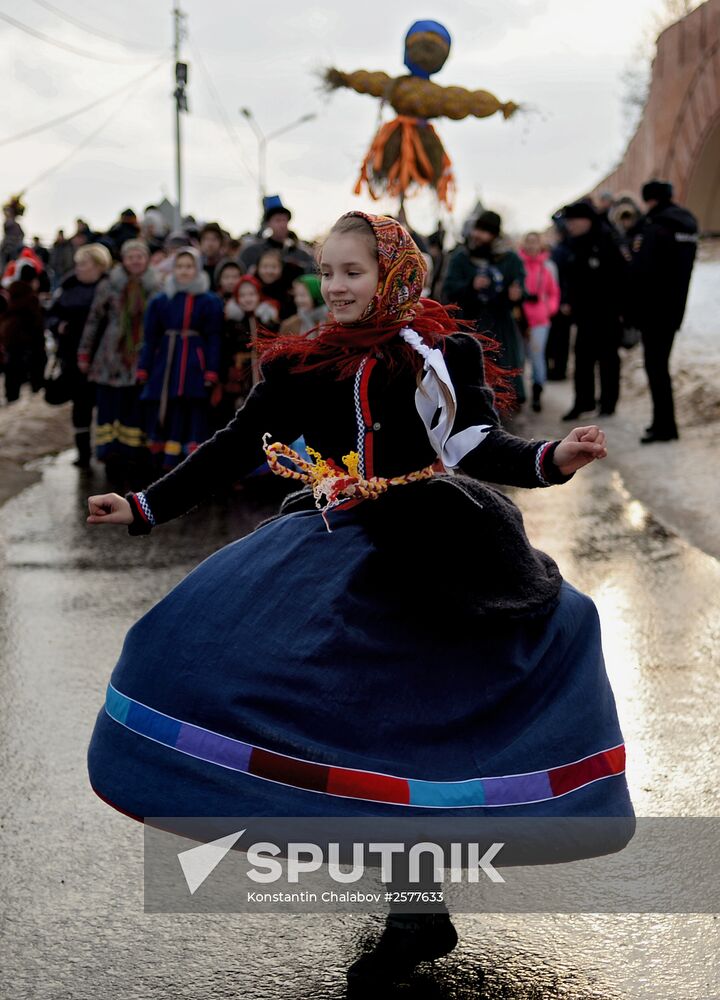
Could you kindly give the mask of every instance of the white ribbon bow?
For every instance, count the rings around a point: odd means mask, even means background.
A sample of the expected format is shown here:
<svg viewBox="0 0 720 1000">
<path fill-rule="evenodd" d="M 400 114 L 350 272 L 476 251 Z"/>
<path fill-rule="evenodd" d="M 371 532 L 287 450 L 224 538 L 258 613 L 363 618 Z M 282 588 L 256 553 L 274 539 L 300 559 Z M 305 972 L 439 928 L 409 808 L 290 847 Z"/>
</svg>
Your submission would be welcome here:
<svg viewBox="0 0 720 1000">
<path fill-rule="evenodd" d="M 408 327 L 400 330 L 400 337 L 422 356 L 425 373 L 415 395 L 416 409 L 423 422 L 431 445 L 446 468 L 454 468 L 459 465 L 463 457 L 479 445 L 491 430 L 493 425 L 474 425 L 452 435 L 452 431 L 457 411 L 457 400 L 453 384 L 442 353 L 439 349 L 428 347 L 417 333 Z"/>
</svg>

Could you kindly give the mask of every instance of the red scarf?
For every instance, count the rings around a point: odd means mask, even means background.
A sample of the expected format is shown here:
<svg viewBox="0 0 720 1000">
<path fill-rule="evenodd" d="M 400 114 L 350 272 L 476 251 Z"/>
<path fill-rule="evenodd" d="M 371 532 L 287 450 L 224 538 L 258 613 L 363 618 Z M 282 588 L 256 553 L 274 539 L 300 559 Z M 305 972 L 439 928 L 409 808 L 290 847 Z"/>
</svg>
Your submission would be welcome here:
<svg viewBox="0 0 720 1000">
<path fill-rule="evenodd" d="M 318 335 L 309 340 L 307 335 L 277 335 L 259 327 L 257 346 L 260 359 L 263 363 L 282 357 L 295 360 L 294 372 L 333 369 L 339 379 L 353 376 L 364 356 L 382 346 L 391 370 L 406 365 L 418 371 L 423 362 L 415 350 L 398 336 L 400 330 L 409 327 L 419 334 L 428 346 L 435 347 L 447 336 L 460 331 L 474 331 L 474 324 L 454 318 L 450 309 L 433 300 L 420 297 L 427 271 L 425 261 L 409 233 L 392 218 L 351 211 L 348 216 L 359 216 L 369 223 L 377 240 L 379 276 L 377 291 L 360 320 L 351 324 L 339 324 L 333 317 L 310 332 Z M 496 352 L 498 345 L 488 337 L 472 333 L 482 344 L 485 354 L 486 381 L 498 394 L 498 407 L 502 409 L 511 404 L 508 394 L 508 372 L 498 367 L 487 354 Z"/>
</svg>

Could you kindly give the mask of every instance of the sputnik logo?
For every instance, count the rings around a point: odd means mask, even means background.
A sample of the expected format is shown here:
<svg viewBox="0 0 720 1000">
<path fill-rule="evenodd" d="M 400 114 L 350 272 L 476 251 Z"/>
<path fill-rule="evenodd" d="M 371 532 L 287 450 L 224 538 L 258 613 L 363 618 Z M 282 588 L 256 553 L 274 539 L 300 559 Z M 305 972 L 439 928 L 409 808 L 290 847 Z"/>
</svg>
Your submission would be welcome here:
<svg viewBox="0 0 720 1000">
<path fill-rule="evenodd" d="M 239 839 L 246 831 L 244 829 L 216 840 L 182 852 L 178 853 L 178 858 L 189 890 L 192 896 L 196 892 Z"/>
</svg>

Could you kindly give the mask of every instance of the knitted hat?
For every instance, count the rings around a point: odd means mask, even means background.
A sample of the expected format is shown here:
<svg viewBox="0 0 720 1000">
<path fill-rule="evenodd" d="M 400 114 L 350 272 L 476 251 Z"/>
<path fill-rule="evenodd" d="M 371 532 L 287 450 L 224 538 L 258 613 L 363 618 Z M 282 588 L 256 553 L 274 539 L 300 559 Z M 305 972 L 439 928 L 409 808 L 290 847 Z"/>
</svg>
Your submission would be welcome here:
<svg viewBox="0 0 720 1000">
<path fill-rule="evenodd" d="M 595 221 L 598 215 L 590 202 L 583 199 L 565 206 L 562 211 L 563 216 L 566 220 L 577 219 L 586 219 L 590 221 Z"/>
<path fill-rule="evenodd" d="M 673 185 L 669 182 L 656 179 L 651 179 L 642 187 L 642 197 L 646 202 L 651 200 L 659 202 L 670 202 L 673 196 Z"/>
<path fill-rule="evenodd" d="M 252 275 L 246 275 L 248 274 L 242 276 L 235 290 L 235 297 L 238 298 L 240 289 L 244 284 L 249 284 L 253 286 L 259 295 L 263 296 L 263 287 L 259 279 Z"/>
<path fill-rule="evenodd" d="M 495 212 L 491 211 L 483 211 L 477 218 L 474 223 L 473 228 L 481 230 L 490 233 L 495 236 L 499 235 L 501 230 L 502 222 L 501 216 Z"/>
<path fill-rule="evenodd" d="M 313 302 L 315 306 L 320 306 L 324 304 L 324 300 L 321 291 L 321 283 L 319 277 L 313 274 L 303 274 L 295 280 L 304 285 L 307 289 L 312 298 Z"/>
</svg>

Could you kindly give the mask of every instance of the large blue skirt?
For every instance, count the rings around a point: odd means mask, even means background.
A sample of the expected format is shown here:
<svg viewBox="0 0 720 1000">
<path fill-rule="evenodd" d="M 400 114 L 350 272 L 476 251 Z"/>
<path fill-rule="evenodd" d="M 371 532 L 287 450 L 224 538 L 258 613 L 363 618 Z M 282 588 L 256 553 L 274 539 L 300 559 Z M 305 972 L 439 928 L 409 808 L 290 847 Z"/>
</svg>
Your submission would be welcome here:
<svg viewBox="0 0 720 1000">
<path fill-rule="evenodd" d="M 330 534 L 317 511 L 287 513 L 206 559 L 129 630 L 88 750 L 90 781 L 100 796 L 132 816 L 632 816 L 624 770 L 624 746 L 602 655 L 598 617 L 592 601 L 565 582 L 549 614 L 509 621 L 444 616 L 442 564 L 429 560 L 425 604 L 409 607 L 401 592 L 377 592 L 376 547 L 360 514 L 361 508 L 334 512 Z"/>
</svg>

